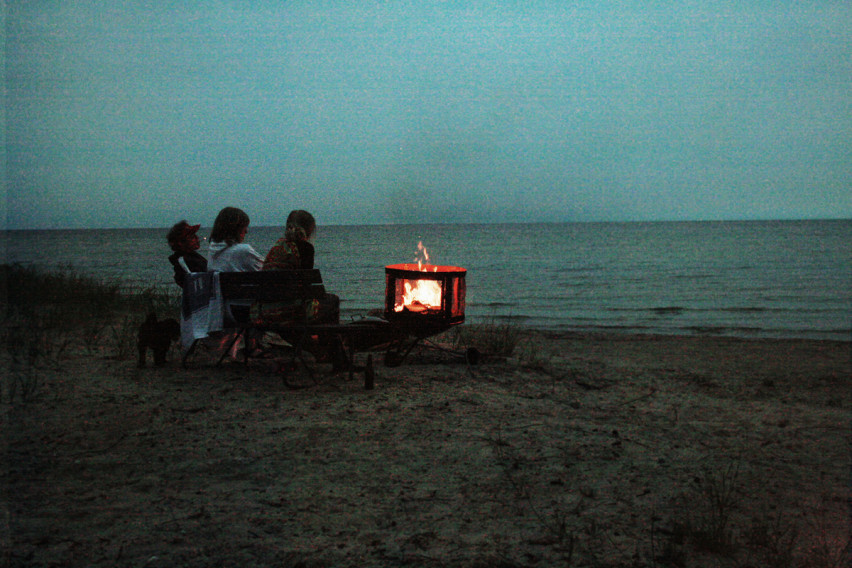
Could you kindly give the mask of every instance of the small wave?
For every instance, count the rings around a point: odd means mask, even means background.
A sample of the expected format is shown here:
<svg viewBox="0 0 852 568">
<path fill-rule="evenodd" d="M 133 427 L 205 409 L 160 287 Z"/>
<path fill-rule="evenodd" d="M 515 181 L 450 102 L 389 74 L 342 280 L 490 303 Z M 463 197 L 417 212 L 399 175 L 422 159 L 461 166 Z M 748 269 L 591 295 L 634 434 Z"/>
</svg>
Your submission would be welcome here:
<svg viewBox="0 0 852 568">
<path fill-rule="evenodd" d="M 467 323 L 511 323 L 526 324 L 529 320 L 528 316 L 518 315 L 498 315 L 494 314 L 490 315 L 476 315 L 466 314 L 466 319 Z"/>
<path fill-rule="evenodd" d="M 518 305 L 515 303 L 503 302 L 499 301 L 489 302 L 469 302 L 468 300 L 467 305 L 469 307 L 494 308 L 512 307 L 516 307 Z"/>
<path fill-rule="evenodd" d="M 657 315 L 679 315 L 684 312 L 686 308 L 679 306 L 666 306 L 664 307 L 655 307 L 650 309 L 651 312 Z"/>
<path fill-rule="evenodd" d="M 697 325 L 695 326 L 688 326 L 683 328 L 684 330 L 701 335 L 758 335 L 766 331 L 762 328 L 758 327 L 732 326 L 714 326 L 710 325 L 704 326 Z"/>
<path fill-rule="evenodd" d="M 641 325 L 628 325 L 606 324 L 601 324 L 599 325 L 589 325 L 583 326 L 580 328 L 591 331 L 614 332 L 639 333 L 645 333 L 653 330 L 652 327 Z"/>
</svg>

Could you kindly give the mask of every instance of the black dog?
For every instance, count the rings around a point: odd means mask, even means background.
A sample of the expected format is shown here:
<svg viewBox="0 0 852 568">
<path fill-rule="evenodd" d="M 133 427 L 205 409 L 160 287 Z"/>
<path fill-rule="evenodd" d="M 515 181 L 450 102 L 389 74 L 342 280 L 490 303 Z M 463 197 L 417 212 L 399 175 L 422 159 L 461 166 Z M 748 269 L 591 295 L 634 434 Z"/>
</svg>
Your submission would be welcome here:
<svg viewBox="0 0 852 568">
<path fill-rule="evenodd" d="M 178 339 L 180 335 L 180 326 L 176 319 L 170 318 L 158 322 L 156 313 L 151 313 L 139 328 L 138 339 L 138 368 L 145 368 L 147 350 L 150 348 L 153 352 L 155 365 L 160 366 L 165 365 L 166 355 L 172 341 Z"/>
</svg>

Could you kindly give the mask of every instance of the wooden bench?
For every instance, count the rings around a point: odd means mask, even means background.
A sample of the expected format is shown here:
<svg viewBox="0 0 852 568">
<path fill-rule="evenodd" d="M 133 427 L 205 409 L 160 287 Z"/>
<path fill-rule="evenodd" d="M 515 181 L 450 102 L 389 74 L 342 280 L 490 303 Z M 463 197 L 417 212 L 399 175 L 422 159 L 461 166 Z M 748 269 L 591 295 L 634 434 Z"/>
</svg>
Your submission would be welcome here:
<svg viewBox="0 0 852 568">
<path fill-rule="evenodd" d="M 364 336 L 385 333 L 389 330 L 385 322 L 372 320 L 363 322 L 337 323 L 319 323 L 311 322 L 304 307 L 313 300 L 319 300 L 326 294 L 320 271 L 316 269 L 303 270 L 278 270 L 251 272 L 219 272 L 219 286 L 224 303 L 258 304 L 285 303 L 303 307 L 294 318 L 284 322 L 257 322 L 248 317 L 242 320 L 229 318 L 226 310 L 224 331 L 233 332 L 233 337 L 223 351 L 216 365 L 221 363 L 239 339 L 251 336 L 259 336 L 266 332 L 274 332 L 287 340 L 293 347 L 291 366 L 300 361 L 312 376 L 314 371 L 304 358 L 305 346 L 315 337 L 329 341 L 338 341 L 346 356 L 350 379 L 355 375 L 354 355 Z M 371 387 L 373 371 L 370 357 L 368 366 L 365 370 L 365 386 Z M 184 364 L 195 348 L 196 340 L 183 357 Z M 246 363 L 251 355 L 246 348 L 243 355 Z"/>
</svg>

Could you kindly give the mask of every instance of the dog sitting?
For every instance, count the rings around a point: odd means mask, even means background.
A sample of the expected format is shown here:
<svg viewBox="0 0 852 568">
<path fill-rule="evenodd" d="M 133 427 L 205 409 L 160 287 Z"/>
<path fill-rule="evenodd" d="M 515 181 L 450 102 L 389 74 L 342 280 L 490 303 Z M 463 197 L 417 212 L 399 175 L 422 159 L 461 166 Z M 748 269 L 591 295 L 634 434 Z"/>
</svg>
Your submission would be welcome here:
<svg viewBox="0 0 852 568">
<path fill-rule="evenodd" d="M 153 353 L 155 366 L 163 366 L 166 361 L 166 354 L 172 341 L 177 340 L 180 336 L 180 326 L 176 319 L 170 318 L 158 321 L 155 313 L 150 313 L 144 323 L 139 327 L 138 340 L 138 368 L 145 368 L 147 351 L 149 348 Z"/>
</svg>

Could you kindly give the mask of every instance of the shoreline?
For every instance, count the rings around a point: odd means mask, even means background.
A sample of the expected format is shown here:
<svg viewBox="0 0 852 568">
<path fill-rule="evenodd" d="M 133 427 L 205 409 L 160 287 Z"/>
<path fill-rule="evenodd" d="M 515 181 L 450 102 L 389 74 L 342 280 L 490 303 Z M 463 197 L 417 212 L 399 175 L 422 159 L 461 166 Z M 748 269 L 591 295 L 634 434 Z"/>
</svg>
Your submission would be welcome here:
<svg viewBox="0 0 852 568">
<path fill-rule="evenodd" d="M 624 335 L 653 335 L 679 337 L 696 337 L 709 338 L 720 337 L 762 340 L 762 339 L 835 341 L 852 343 L 852 329 L 821 331 L 772 331 L 760 328 L 739 328 L 728 326 L 693 326 L 668 330 L 650 328 L 646 326 L 590 326 L 586 327 L 567 324 L 555 327 L 544 325 L 531 324 L 529 316 L 507 315 L 503 316 L 497 315 L 478 316 L 467 313 L 465 322 L 460 325 L 477 326 L 513 326 L 526 332 L 537 332 L 545 334 L 593 334 L 619 336 Z M 342 308 L 341 321 L 355 320 L 363 316 L 370 310 L 354 313 Z"/>
<path fill-rule="evenodd" d="M 735 329 L 718 326 L 708 326 L 699 330 L 679 331 L 652 330 L 645 328 L 627 327 L 621 328 L 611 327 L 589 328 L 571 327 L 561 328 L 526 326 L 521 326 L 527 332 L 536 332 L 553 336 L 559 335 L 600 336 L 653 336 L 683 338 L 724 338 L 750 340 L 785 340 L 828 341 L 844 343 L 852 343 L 852 329 L 833 332 L 813 332 L 814 335 L 808 335 L 779 332 L 775 334 L 765 331 L 750 334 L 733 332 L 720 334 L 720 330 Z M 828 333 L 828 336 L 819 335 L 824 333 Z M 469 325 L 480 325 L 475 322 Z"/>
<path fill-rule="evenodd" d="M 486 357 L 472 368 L 437 350 L 415 350 L 399 368 L 376 366 L 375 390 L 365 390 L 360 374 L 354 381 L 324 371 L 315 383 L 300 374 L 304 389 L 286 389 L 268 360 L 212 366 L 203 356 L 183 370 L 174 359 L 164 368 L 137 369 L 134 362 L 70 351 L 44 374 L 40 395 L 32 402 L 1 405 L 7 427 L 4 509 L 9 512 L 4 547 L 11 566 L 265 565 L 340 566 L 460 566 L 624 565 L 735 566 L 747 559 L 770 566 L 780 561 L 769 545 L 773 538 L 790 538 L 790 558 L 812 566 L 829 566 L 849 551 L 850 445 L 850 343 L 839 341 L 523 331 L 512 357 Z M 714 513 L 710 495 L 725 490 L 724 520 Z"/>
</svg>

